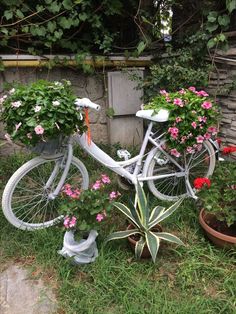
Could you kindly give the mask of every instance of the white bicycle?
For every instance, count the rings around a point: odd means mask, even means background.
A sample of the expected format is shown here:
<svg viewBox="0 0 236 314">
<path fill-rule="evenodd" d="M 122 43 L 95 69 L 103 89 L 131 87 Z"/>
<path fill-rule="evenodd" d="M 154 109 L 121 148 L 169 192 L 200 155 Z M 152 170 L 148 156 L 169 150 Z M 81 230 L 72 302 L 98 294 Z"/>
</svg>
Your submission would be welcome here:
<svg viewBox="0 0 236 314">
<path fill-rule="evenodd" d="M 159 124 L 168 121 L 169 112 L 165 110 L 161 110 L 153 116 L 153 110 L 139 110 L 135 116 L 148 120 L 149 123 L 138 155 L 130 159 L 129 153 L 123 149 L 117 153 L 126 160 L 116 161 L 102 150 L 94 143 L 88 143 L 86 134 L 78 135 L 65 139 L 60 148 L 60 152 L 34 158 L 22 165 L 12 176 L 9 180 L 4 190 L 2 200 L 2 206 L 4 214 L 8 221 L 17 228 L 30 230 L 41 229 L 51 226 L 60 221 L 63 217 L 59 215 L 57 211 L 58 203 L 58 196 L 64 184 L 68 183 L 72 185 L 76 185 L 79 189 L 87 189 L 89 184 L 89 178 L 87 170 L 81 160 L 73 156 L 73 143 L 75 142 L 90 155 L 100 163 L 113 171 L 134 185 L 138 182 L 147 182 L 149 189 L 157 198 L 170 201 L 174 201 L 180 197 L 188 196 L 191 197 L 196 197 L 193 187 L 193 180 L 197 177 L 208 177 L 213 173 L 215 165 L 215 151 L 212 144 L 208 141 L 203 142 L 201 151 L 191 154 L 176 158 L 172 156 L 164 149 L 165 145 L 165 132 L 155 129 Z M 100 110 L 100 106 L 91 102 L 89 99 L 76 99 L 76 105 L 81 108 L 84 107 L 97 110 Z"/>
</svg>

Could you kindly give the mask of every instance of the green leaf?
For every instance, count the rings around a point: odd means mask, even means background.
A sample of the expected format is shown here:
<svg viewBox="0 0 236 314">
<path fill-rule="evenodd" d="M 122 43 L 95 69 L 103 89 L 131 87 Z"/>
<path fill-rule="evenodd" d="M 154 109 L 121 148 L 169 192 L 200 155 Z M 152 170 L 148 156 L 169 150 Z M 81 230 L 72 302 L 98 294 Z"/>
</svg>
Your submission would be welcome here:
<svg viewBox="0 0 236 314">
<path fill-rule="evenodd" d="M 208 24 L 206 27 L 206 28 L 209 32 L 213 32 L 214 31 L 218 28 L 218 24 Z"/>
<path fill-rule="evenodd" d="M 106 238 L 105 243 L 107 243 L 109 241 L 119 239 L 126 238 L 130 236 L 131 235 L 136 234 L 141 232 L 137 229 L 131 229 L 133 230 L 128 230 L 115 232 L 111 234 Z"/>
<path fill-rule="evenodd" d="M 236 0 L 226 0 L 226 6 L 230 14 L 231 12 L 232 14 L 232 11 L 236 9 Z"/>
<path fill-rule="evenodd" d="M 22 10 L 21 12 L 18 8 L 16 11 L 17 18 L 18 16 L 20 19 L 24 18 L 24 14 L 22 12 Z"/>
<path fill-rule="evenodd" d="M 146 241 L 144 237 L 142 235 L 140 239 L 140 240 L 136 242 L 135 249 L 135 255 L 138 260 L 140 258 L 143 251 L 144 247 L 146 243 Z"/>
<path fill-rule="evenodd" d="M 230 22 L 230 19 L 228 15 L 224 14 L 223 16 L 219 16 L 218 19 L 219 24 L 222 26 L 228 26 Z"/>
<path fill-rule="evenodd" d="M 156 224 L 162 221 L 171 215 L 179 206 L 182 203 L 183 199 L 182 197 L 181 199 L 180 199 L 170 207 L 167 209 L 160 215 L 159 216 L 155 221 L 155 225 Z"/>
<path fill-rule="evenodd" d="M 137 51 L 139 56 L 142 52 L 143 52 L 146 47 L 146 43 L 143 41 L 139 42 L 139 43 L 137 47 Z"/>
<path fill-rule="evenodd" d="M 62 3 L 62 4 L 66 10 L 69 10 L 73 8 L 73 4 L 71 0 L 64 0 Z"/>
<path fill-rule="evenodd" d="M 50 6 L 48 7 L 48 11 L 52 12 L 53 13 L 58 13 L 59 12 L 61 8 L 61 4 L 58 4 L 57 1 L 53 1 L 55 2 L 52 2 Z"/>
<path fill-rule="evenodd" d="M 160 241 L 159 239 L 153 232 L 149 231 L 145 233 L 146 241 L 147 245 L 152 257 L 153 262 L 155 263 L 158 250 L 159 250 Z"/>
<path fill-rule="evenodd" d="M 138 204 L 138 212 L 140 215 L 140 219 L 142 224 L 146 227 L 148 223 L 149 217 L 149 210 L 146 197 L 144 191 L 139 182 L 137 184 L 137 195 L 136 193 Z"/>
<path fill-rule="evenodd" d="M 163 232 L 153 232 L 155 235 L 161 239 L 171 242 L 181 245 L 184 245 L 184 243 L 177 237 L 176 236 L 169 233 Z"/>
<path fill-rule="evenodd" d="M 13 12 L 10 10 L 6 10 L 4 13 L 4 17 L 8 20 L 12 18 L 13 16 Z"/>
<path fill-rule="evenodd" d="M 48 30 L 52 33 L 54 32 L 57 26 L 56 27 L 56 22 L 54 21 L 49 21 L 47 25 Z"/>
<path fill-rule="evenodd" d="M 217 41 L 213 38 L 211 38 L 207 43 L 207 47 L 210 49 L 214 47 L 215 46 Z"/>
<path fill-rule="evenodd" d="M 156 222 L 155 222 L 158 217 L 165 211 L 165 208 L 161 206 L 157 206 L 152 210 L 149 220 L 149 228 L 151 228 L 155 226 L 156 224 Z"/>
<path fill-rule="evenodd" d="M 130 220 L 136 225 L 137 225 L 137 222 L 132 215 L 130 209 L 126 206 L 123 204 L 118 202 L 114 202 L 113 205 L 119 210 Z"/>
</svg>

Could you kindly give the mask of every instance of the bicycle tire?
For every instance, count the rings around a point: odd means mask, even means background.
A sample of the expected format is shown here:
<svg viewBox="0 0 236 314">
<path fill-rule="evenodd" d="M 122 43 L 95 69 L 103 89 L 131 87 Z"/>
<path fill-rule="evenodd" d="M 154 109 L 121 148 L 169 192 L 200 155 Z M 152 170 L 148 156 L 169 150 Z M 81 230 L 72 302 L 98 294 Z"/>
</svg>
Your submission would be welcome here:
<svg viewBox="0 0 236 314">
<path fill-rule="evenodd" d="M 212 146 L 209 141 L 205 141 L 202 146 L 202 150 L 191 155 L 185 155 L 185 158 L 183 157 L 176 158 L 176 161 L 182 165 L 185 170 L 188 158 L 197 159 L 196 166 L 192 165 L 189 171 L 189 181 L 192 188 L 193 186 L 193 181 L 198 177 L 208 177 L 213 174 L 215 166 L 215 152 Z M 179 198 L 189 195 L 187 193 L 186 181 L 185 177 L 181 177 L 173 176 L 175 177 L 164 178 L 157 180 L 151 180 L 147 182 L 149 188 L 152 193 L 158 198 L 162 200 L 175 201 Z M 161 151 L 157 150 L 155 156 L 151 159 L 149 164 L 147 167 L 147 176 L 152 176 L 171 173 L 178 171 L 176 166 L 169 160 L 167 160 L 165 156 Z M 161 165 L 156 161 L 164 159 L 168 163 Z M 206 165 L 201 169 L 202 161 Z M 200 156 L 203 159 L 199 161 Z M 196 167 L 198 164 L 200 167 Z"/>
<path fill-rule="evenodd" d="M 30 230 L 43 229 L 51 226 L 62 220 L 63 216 L 58 214 L 56 207 L 58 203 L 58 199 L 48 201 L 47 195 L 51 193 L 43 188 L 45 181 L 46 183 L 55 166 L 56 162 L 61 163 L 63 156 L 52 159 L 45 159 L 41 157 L 37 157 L 30 160 L 19 168 L 12 176 L 7 183 L 3 193 L 2 202 L 2 207 L 4 215 L 9 222 L 16 227 L 23 230 Z M 89 184 L 89 178 L 87 170 L 83 163 L 74 156 L 65 182 L 72 184 L 76 182 L 78 188 L 87 189 Z M 52 190 L 55 188 L 61 176 L 62 171 L 61 169 L 52 184 Z"/>
</svg>

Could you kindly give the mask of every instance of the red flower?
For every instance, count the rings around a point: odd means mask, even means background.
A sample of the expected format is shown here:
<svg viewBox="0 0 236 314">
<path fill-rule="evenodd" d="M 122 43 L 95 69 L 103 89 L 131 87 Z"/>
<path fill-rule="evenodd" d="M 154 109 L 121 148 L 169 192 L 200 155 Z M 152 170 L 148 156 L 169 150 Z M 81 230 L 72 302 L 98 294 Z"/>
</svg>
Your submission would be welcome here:
<svg viewBox="0 0 236 314">
<path fill-rule="evenodd" d="M 231 153 L 236 152 L 236 147 L 228 146 L 230 147 L 225 147 L 222 152 L 223 152 L 224 155 L 230 154 Z"/>
<path fill-rule="evenodd" d="M 208 178 L 196 178 L 194 181 L 194 186 L 196 189 L 200 189 L 204 186 L 206 185 L 209 189 L 210 188 L 211 182 Z"/>
</svg>

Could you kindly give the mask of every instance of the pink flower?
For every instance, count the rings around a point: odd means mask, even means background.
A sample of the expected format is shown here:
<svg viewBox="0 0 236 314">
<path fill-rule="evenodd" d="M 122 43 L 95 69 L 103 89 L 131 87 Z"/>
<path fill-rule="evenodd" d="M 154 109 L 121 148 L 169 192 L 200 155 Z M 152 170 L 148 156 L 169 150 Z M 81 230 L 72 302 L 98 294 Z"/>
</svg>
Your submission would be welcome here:
<svg viewBox="0 0 236 314">
<path fill-rule="evenodd" d="M 179 156 L 180 158 L 180 153 L 176 150 L 178 149 L 171 149 L 170 151 L 171 155 L 172 155 L 178 158 Z"/>
<path fill-rule="evenodd" d="M 212 103 L 207 101 L 204 101 L 201 106 L 202 108 L 206 109 L 210 109 L 212 107 Z"/>
<path fill-rule="evenodd" d="M 194 147 L 189 146 L 186 148 L 186 152 L 190 154 L 190 153 L 194 153 L 196 151 L 192 148 Z"/>
<path fill-rule="evenodd" d="M 13 102 L 11 103 L 12 107 L 18 108 L 19 107 L 23 104 L 22 103 L 21 101 L 15 101 L 17 102 Z"/>
<path fill-rule="evenodd" d="M 71 217 L 67 216 L 66 216 L 64 220 L 64 224 L 63 222 L 65 228 L 67 228 L 67 229 L 75 227 L 77 220 L 78 219 L 74 216 Z"/>
<path fill-rule="evenodd" d="M 178 123 L 182 121 L 182 118 L 178 117 L 176 117 L 176 121 L 175 119 L 176 123 Z"/>
<path fill-rule="evenodd" d="M 196 137 L 197 143 L 201 144 L 202 142 L 203 144 L 204 138 L 204 137 L 200 135 Z"/>
<path fill-rule="evenodd" d="M 117 192 L 113 191 L 109 194 L 109 199 L 112 200 L 116 199 L 117 197 L 121 195 L 117 190 Z"/>
<path fill-rule="evenodd" d="M 198 116 L 198 121 L 201 122 L 206 123 L 207 119 L 207 117 L 203 116 Z"/>
<path fill-rule="evenodd" d="M 97 190 L 99 190 L 101 188 L 102 184 L 103 183 L 99 180 L 98 180 L 93 184 L 92 189 Z"/>
<path fill-rule="evenodd" d="M 107 174 L 102 174 L 101 177 L 102 177 L 101 180 L 104 184 L 108 184 L 112 182 L 111 181 L 109 177 L 110 176 L 105 175 Z"/>
<path fill-rule="evenodd" d="M 194 129 L 198 128 L 197 127 L 197 123 L 196 122 L 192 122 L 191 124 Z"/>
<path fill-rule="evenodd" d="M 100 213 L 98 215 L 97 213 L 96 219 L 99 223 L 100 222 L 104 219 L 104 215 Z"/>
<path fill-rule="evenodd" d="M 182 94 L 186 94 L 186 91 L 183 89 L 182 89 L 177 93 L 184 95 Z"/>
<path fill-rule="evenodd" d="M 167 97 L 165 98 L 167 102 L 171 102 L 171 101 L 170 97 Z"/>
<path fill-rule="evenodd" d="M 209 140 L 211 138 L 211 134 L 207 133 L 205 133 L 204 136 L 205 140 Z"/>
<path fill-rule="evenodd" d="M 37 125 L 34 129 L 36 134 L 39 135 L 44 133 L 44 129 L 41 125 Z"/>
<path fill-rule="evenodd" d="M 179 129 L 175 127 L 170 127 L 168 130 L 169 133 L 171 133 L 171 137 L 175 139 L 179 136 L 178 135 Z"/>
<path fill-rule="evenodd" d="M 192 86 L 187 89 L 190 91 L 195 92 L 196 90 L 196 88 Z"/>
<path fill-rule="evenodd" d="M 169 93 L 165 90 L 160 90 L 160 94 L 164 96 L 169 96 Z"/>
<path fill-rule="evenodd" d="M 17 131 L 20 127 L 22 124 L 20 121 L 19 123 L 15 125 L 15 130 Z"/>
<path fill-rule="evenodd" d="M 12 142 L 11 137 L 7 132 L 4 136 L 5 138 L 8 142 Z"/>
<path fill-rule="evenodd" d="M 209 96 L 205 91 L 201 90 L 202 91 L 197 92 L 199 91 L 194 92 L 199 96 L 205 97 Z"/>
<path fill-rule="evenodd" d="M 212 126 L 208 128 L 208 132 L 212 133 L 212 135 L 216 135 L 217 133 L 217 128 Z"/>
<path fill-rule="evenodd" d="M 185 142 L 187 138 L 187 136 L 182 136 L 181 139 L 181 143 L 185 143 Z"/>
<path fill-rule="evenodd" d="M 179 106 L 182 107 L 183 107 L 183 104 L 182 99 L 178 98 L 175 98 L 173 102 L 174 102 L 174 104 Z"/>
</svg>

